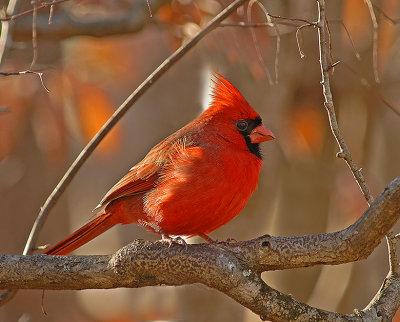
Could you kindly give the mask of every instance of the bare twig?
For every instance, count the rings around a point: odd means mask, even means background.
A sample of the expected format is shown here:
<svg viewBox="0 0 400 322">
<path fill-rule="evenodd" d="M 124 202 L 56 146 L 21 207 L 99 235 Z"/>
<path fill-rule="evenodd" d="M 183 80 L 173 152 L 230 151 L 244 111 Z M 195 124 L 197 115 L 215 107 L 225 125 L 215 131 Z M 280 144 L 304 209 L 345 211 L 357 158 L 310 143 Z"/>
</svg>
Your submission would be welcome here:
<svg viewBox="0 0 400 322">
<path fill-rule="evenodd" d="M 274 24 L 275 29 L 277 33 L 276 44 L 275 63 L 274 62 L 275 78 L 275 83 L 277 84 L 279 81 L 279 60 L 280 48 L 281 40 L 280 33 L 278 27 Z"/>
<path fill-rule="evenodd" d="M 266 8 L 260 1 L 256 0 L 259 7 L 260 7 L 264 14 L 268 23 L 275 29 L 276 35 L 276 49 L 274 66 L 275 74 L 275 84 L 279 83 L 278 82 L 279 76 L 278 78 L 279 73 L 278 70 L 279 66 L 279 62 L 280 44 L 281 40 L 279 28 L 277 26 L 272 20 L 270 15 Z"/>
<path fill-rule="evenodd" d="M 254 46 L 255 46 L 257 57 L 259 61 L 259 62 L 263 68 L 267 77 L 268 81 L 270 85 L 273 85 L 273 81 L 271 75 L 271 74 L 265 62 L 260 49 L 255 31 L 251 28 L 251 33 Z M 252 8 L 254 4 L 256 4 L 261 8 L 263 7 L 259 2 L 258 0 L 250 0 L 248 4 L 247 11 L 247 19 L 250 24 L 252 20 L 251 14 L 252 16 Z M 267 18 L 267 24 L 268 22 L 271 27 L 273 27 L 273 25 L 269 18 Z"/>
<path fill-rule="evenodd" d="M 373 7 L 378 11 L 379 11 L 380 14 L 394 25 L 396 25 L 400 23 L 400 19 L 399 18 L 395 19 L 392 18 L 387 14 L 383 11 L 383 9 L 379 7 L 379 6 L 374 3 L 372 3 Z"/>
<path fill-rule="evenodd" d="M 271 23 L 264 22 L 262 23 L 253 23 L 239 22 L 237 23 L 222 23 L 218 26 L 221 27 L 234 27 L 253 28 L 259 28 L 268 27 L 272 28 Z M 297 27 L 298 25 L 294 23 L 284 22 L 285 21 L 281 21 L 279 22 L 274 22 L 274 24 L 280 25 L 284 25 L 288 26 Z"/>
<path fill-rule="evenodd" d="M 7 13 L 7 16 L 5 17 L 0 18 L 0 21 L 13 21 L 29 14 L 34 13 L 34 11 L 40 10 L 49 7 L 53 7 L 53 6 L 70 0 L 56 0 L 51 2 L 40 1 L 40 3 L 41 5 L 31 9 L 23 12 L 22 13 L 14 14 Z M 37 2 L 37 0 L 36 1 L 33 2 Z"/>
<path fill-rule="evenodd" d="M 146 0 L 149 12 L 150 17 L 153 17 L 150 4 L 149 1 L 150 0 Z"/>
<path fill-rule="evenodd" d="M 305 19 L 293 18 L 282 16 L 280 16 L 268 14 L 271 18 L 284 20 L 296 22 L 303 23 L 307 25 L 312 25 L 316 27 L 317 27 L 317 22 L 313 22 Z"/>
<path fill-rule="evenodd" d="M 354 53 L 357 60 L 360 60 L 361 58 L 361 57 L 355 46 L 354 42 L 348 29 L 344 23 L 343 20 L 330 20 L 330 23 L 337 23 L 341 24 L 341 25 L 345 31 L 347 36 L 349 40 Z"/>
<path fill-rule="evenodd" d="M 344 159 L 351 170 L 368 204 L 372 204 L 373 198 L 366 183 L 361 170 L 354 161 L 339 128 L 336 117 L 332 95 L 330 87 L 330 79 L 329 72 L 331 65 L 329 62 L 328 35 L 325 17 L 325 0 L 317 0 L 319 16 L 318 23 L 319 48 L 321 72 L 323 93 L 325 100 L 324 104 L 327 111 L 332 132 L 339 146 L 340 150 L 337 155 L 339 157 Z"/>
<path fill-rule="evenodd" d="M 30 69 L 32 69 L 36 63 L 38 55 L 38 50 L 37 31 L 37 14 L 38 0 L 33 0 L 32 3 L 33 7 L 32 22 L 32 43 L 33 55 L 30 67 Z"/>
<path fill-rule="evenodd" d="M 389 102 L 387 98 L 383 96 L 381 92 L 375 88 L 369 83 L 367 79 L 362 76 L 349 65 L 349 64 L 342 62 L 343 66 L 350 71 L 359 78 L 361 84 L 380 100 L 383 104 L 390 108 L 396 115 L 400 116 L 400 109 L 395 107 L 391 102 Z"/>
<path fill-rule="evenodd" d="M 305 57 L 305 55 L 301 48 L 301 32 L 304 27 L 309 27 L 311 26 L 316 27 L 317 23 L 305 19 L 293 18 L 282 16 L 272 15 L 266 12 L 266 14 L 270 17 L 274 19 L 281 20 L 297 22 L 302 24 L 296 28 L 296 40 L 298 48 L 300 55 L 301 59 Z M 273 21 L 274 24 L 279 22 L 277 22 Z"/>
<path fill-rule="evenodd" d="M 371 0 L 365 0 L 366 5 L 367 4 L 370 14 L 373 26 L 373 69 L 375 80 L 378 84 L 380 82 L 378 68 L 378 24 L 374 10 Z"/>
<path fill-rule="evenodd" d="M 56 6 L 52 5 L 50 7 L 49 13 L 48 24 L 50 25 L 52 22 L 53 17 L 54 13 L 55 7 Z"/>
<path fill-rule="evenodd" d="M 301 58 L 305 58 L 305 54 L 301 48 L 301 32 L 304 27 L 317 26 L 317 22 L 312 22 L 305 19 L 293 18 L 281 16 L 273 15 L 267 12 L 266 8 L 257 0 L 255 0 L 249 3 L 248 16 L 248 21 L 250 21 L 251 7 L 253 3 L 257 3 L 262 9 L 267 17 L 273 18 L 275 20 L 268 19 L 268 21 L 263 23 L 246 23 L 242 22 L 238 23 L 225 23 L 220 25 L 220 27 L 246 27 L 250 28 L 265 27 L 272 27 L 276 29 L 277 35 L 277 52 L 275 60 L 275 70 L 276 78 L 277 80 L 278 63 L 278 59 L 280 48 L 280 35 L 276 25 L 285 25 L 289 26 L 296 27 L 296 40 L 299 52 Z M 263 59 L 259 57 L 258 51 L 257 54 L 264 67 L 265 65 Z M 254 41 L 255 34 L 252 34 L 253 40 Z M 297 23 L 303 23 L 300 27 Z M 293 23 L 287 22 L 292 21 Z M 256 45 L 256 50 L 258 49 Z"/>
<path fill-rule="evenodd" d="M 273 27 L 271 23 L 278 24 L 287 25 L 291 26 L 298 27 L 300 22 L 301 23 L 307 25 L 312 25 L 317 28 L 317 23 L 315 22 L 309 21 L 305 19 L 293 18 L 283 16 L 273 15 L 265 11 L 264 11 L 267 16 L 274 19 L 276 20 L 269 19 L 266 19 L 269 21 L 265 23 L 246 23 L 242 22 L 238 23 L 222 23 L 221 26 L 228 26 L 249 27 L 262 27 L 266 26 Z M 288 23 L 288 21 L 292 21 L 294 23 Z"/>
<path fill-rule="evenodd" d="M 296 40 L 300 56 L 301 59 L 305 58 L 305 55 L 301 47 L 302 43 L 302 34 L 301 32 L 303 28 L 313 26 L 309 24 L 304 24 L 300 26 L 296 29 Z"/>
<path fill-rule="evenodd" d="M 24 70 L 26 71 L 12 72 L 0 72 L 0 76 L 5 76 L 3 77 L 10 76 L 15 76 L 20 75 L 33 74 L 38 76 L 43 87 L 47 92 L 51 92 L 50 91 L 45 84 L 43 78 L 43 73 L 30 70 Z"/>
</svg>

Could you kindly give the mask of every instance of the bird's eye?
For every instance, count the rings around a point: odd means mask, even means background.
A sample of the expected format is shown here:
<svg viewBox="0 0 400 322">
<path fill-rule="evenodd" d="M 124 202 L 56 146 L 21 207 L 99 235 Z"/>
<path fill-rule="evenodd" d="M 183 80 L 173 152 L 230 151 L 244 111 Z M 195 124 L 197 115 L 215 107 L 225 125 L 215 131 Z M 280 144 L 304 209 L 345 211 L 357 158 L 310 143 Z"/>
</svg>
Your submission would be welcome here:
<svg viewBox="0 0 400 322">
<path fill-rule="evenodd" d="M 247 129 L 248 125 L 248 123 L 244 120 L 239 120 L 236 125 L 236 126 L 239 131 L 245 131 Z"/>
</svg>

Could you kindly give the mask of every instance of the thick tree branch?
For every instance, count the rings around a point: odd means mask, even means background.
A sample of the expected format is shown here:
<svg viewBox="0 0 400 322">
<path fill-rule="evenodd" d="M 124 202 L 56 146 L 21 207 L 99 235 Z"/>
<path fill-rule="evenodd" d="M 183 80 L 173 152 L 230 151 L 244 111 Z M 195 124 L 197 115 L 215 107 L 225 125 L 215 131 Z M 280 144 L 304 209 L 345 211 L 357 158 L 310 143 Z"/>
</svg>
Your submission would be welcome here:
<svg viewBox="0 0 400 322">
<path fill-rule="evenodd" d="M 368 209 L 353 225 L 339 232 L 309 236 L 281 237 L 262 236 L 253 240 L 224 245 L 220 244 L 197 244 L 185 246 L 175 244 L 171 247 L 162 242 L 153 242 L 138 240 L 111 255 L 96 256 L 0 255 L 0 288 L 19 289 L 73 289 L 129 287 L 134 288 L 159 285 L 179 285 L 200 283 L 223 292 L 265 319 L 278 321 L 299 320 L 308 320 L 312 317 L 318 320 L 339 321 L 355 321 L 378 315 L 393 316 L 400 300 L 399 292 L 400 282 L 398 275 L 389 275 L 381 290 L 365 310 L 351 315 L 338 314 L 311 307 L 275 290 L 263 282 L 260 276 L 263 271 L 324 264 L 338 264 L 366 258 L 400 217 L 400 176 L 389 184 Z"/>
</svg>

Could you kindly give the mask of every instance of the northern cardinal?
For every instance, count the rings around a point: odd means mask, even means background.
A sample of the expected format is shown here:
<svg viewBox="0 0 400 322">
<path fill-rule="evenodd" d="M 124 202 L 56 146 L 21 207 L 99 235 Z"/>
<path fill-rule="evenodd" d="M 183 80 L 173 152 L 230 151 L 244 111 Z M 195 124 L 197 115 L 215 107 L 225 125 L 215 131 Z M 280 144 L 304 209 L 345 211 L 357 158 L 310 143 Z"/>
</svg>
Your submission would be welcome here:
<svg viewBox="0 0 400 322">
<path fill-rule="evenodd" d="M 241 212 L 256 188 L 262 163 L 262 158 L 259 148 L 259 143 L 275 139 L 273 133 L 263 124 L 260 117 L 235 87 L 223 77 L 217 74 L 210 107 L 194 120 L 156 145 L 153 149 L 118 182 L 107 193 L 96 209 L 96 214 L 90 222 L 59 243 L 47 250 L 45 254 L 66 255 L 117 224 L 128 224 L 135 223 L 170 240 L 170 236 L 199 236 L 208 241 L 213 241 L 207 234 L 226 224 Z"/>
</svg>

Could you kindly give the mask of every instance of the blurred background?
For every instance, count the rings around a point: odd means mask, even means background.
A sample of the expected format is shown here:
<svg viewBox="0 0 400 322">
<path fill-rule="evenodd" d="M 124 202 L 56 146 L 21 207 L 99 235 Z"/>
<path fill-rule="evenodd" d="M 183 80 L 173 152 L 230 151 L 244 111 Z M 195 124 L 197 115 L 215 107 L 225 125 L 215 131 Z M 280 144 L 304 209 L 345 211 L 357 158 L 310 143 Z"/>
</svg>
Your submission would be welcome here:
<svg viewBox="0 0 400 322">
<path fill-rule="evenodd" d="M 330 232 L 342 229 L 355 221 L 368 206 L 344 161 L 335 157 L 338 148 L 331 132 L 323 103 L 318 56 L 317 29 L 303 26 L 296 41 L 296 26 L 304 24 L 280 19 L 281 24 L 271 27 L 253 28 L 234 26 L 220 27 L 207 36 L 146 92 L 105 139 L 76 176 L 51 213 L 40 235 L 39 244 L 55 243 L 86 222 L 91 217 L 91 212 L 111 186 L 147 153 L 152 146 L 197 116 L 206 102 L 212 73 L 217 72 L 228 78 L 260 114 L 277 139 L 262 145 L 264 164 L 257 190 L 242 213 L 230 223 L 211 234 L 211 238 L 244 240 L 267 234 L 286 236 Z M 37 59 L 32 69 L 43 72 L 48 94 L 36 75 L 0 77 L 0 254 L 21 254 L 36 216 L 47 197 L 81 150 L 121 103 L 161 62 L 232 1 L 228 0 L 193 0 L 149 1 L 151 13 L 145 0 L 84 0 L 71 1 L 55 6 L 51 25 L 47 24 L 49 9 L 39 11 L 37 19 Z M 369 11 L 363 0 L 327 1 L 333 61 L 341 61 L 332 71 L 332 90 L 340 128 L 357 164 L 362 167 L 368 185 L 375 197 L 392 179 L 400 175 L 400 36 L 396 18 L 400 17 L 400 3 L 395 0 L 374 1 L 374 8 L 379 26 L 377 48 L 379 84 L 375 80 L 373 62 L 373 28 Z M 122 322 L 164 320 L 179 321 L 259 321 L 258 317 L 223 294 L 200 285 L 181 287 L 150 287 L 139 289 L 68 291 L 45 291 L 44 303 L 47 317 L 41 311 L 41 291 L 20 291 L 12 301 L 0 309 L 0 321 L 35 321 Z M 264 273 L 263 278 L 271 286 L 313 306 L 345 313 L 365 307 L 376 293 L 388 271 L 387 247 L 383 242 L 367 260 L 338 266 L 325 266 Z M 34 52 L 32 48 L 32 14 L 17 20 L 1 71 L 20 71 L 30 68 Z M 134 225 L 115 227 L 75 252 L 79 254 L 109 254 L 137 238 L 155 240 L 159 238 Z M 317 8 L 314 0 L 272 1 L 264 0 L 260 2 L 270 14 L 317 21 Z M 266 18 L 262 7 L 256 4 L 248 11 L 247 4 L 224 22 L 234 24 L 240 22 L 265 23 Z M 30 9 L 32 5 L 25 0 L 18 8 L 17 13 Z M 7 7 L 8 1 L 0 0 L 0 7 Z M 276 59 L 278 41 L 280 46 L 278 63 Z M 305 57 L 300 57 L 298 42 Z"/>
</svg>

